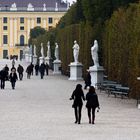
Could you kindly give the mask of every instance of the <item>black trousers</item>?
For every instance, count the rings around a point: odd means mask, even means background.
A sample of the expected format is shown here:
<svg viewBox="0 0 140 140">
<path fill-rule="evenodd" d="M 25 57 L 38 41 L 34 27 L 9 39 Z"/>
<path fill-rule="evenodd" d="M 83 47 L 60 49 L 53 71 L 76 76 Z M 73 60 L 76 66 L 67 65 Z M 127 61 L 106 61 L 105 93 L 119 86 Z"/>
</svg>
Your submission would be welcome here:
<svg viewBox="0 0 140 140">
<path fill-rule="evenodd" d="M 97 108 L 93 107 L 89 107 L 87 108 L 89 120 L 91 120 L 91 111 L 92 113 L 92 122 L 94 122 L 95 118 L 95 109 Z"/>
<path fill-rule="evenodd" d="M 5 80 L 1 79 L 1 89 L 4 89 L 5 87 Z"/>
<path fill-rule="evenodd" d="M 82 106 L 78 106 L 74 108 L 75 115 L 76 123 L 78 122 L 79 124 L 81 121 L 81 116 Z"/>
<path fill-rule="evenodd" d="M 21 81 L 23 77 L 23 73 L 19 73 L 19 78 Z"/>
<path fill-rule="evenodd" d="M 17 82 L 11 82 L 12 88 L 13 89 L 15 89 L 15 83 Z"/>
</svg>

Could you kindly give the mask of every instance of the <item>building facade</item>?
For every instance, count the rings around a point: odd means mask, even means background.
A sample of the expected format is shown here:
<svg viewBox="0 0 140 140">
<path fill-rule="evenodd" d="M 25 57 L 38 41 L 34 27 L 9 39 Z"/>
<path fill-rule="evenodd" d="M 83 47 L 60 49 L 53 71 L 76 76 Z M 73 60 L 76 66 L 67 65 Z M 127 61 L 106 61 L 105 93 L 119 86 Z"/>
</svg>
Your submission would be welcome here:
<svg viewBox="0 0 140 140">
<path fill-rule="evenodd" d="M 44 29 L 48 30 L 56 26 L 62 16 L 67 12 L 70 3 L 66 3 L 61 0 L 22 0 L 24 1 L 18 0 L 0 0 L 0 59 L 9 57 L 14 56 L 18 56 L 18 58 L 22 59 L 23 52 L 24 50 L 28 45 L 28 41 L 30 33 L 30 30 L 37 26 L 43 27 Z"/>
</svg>

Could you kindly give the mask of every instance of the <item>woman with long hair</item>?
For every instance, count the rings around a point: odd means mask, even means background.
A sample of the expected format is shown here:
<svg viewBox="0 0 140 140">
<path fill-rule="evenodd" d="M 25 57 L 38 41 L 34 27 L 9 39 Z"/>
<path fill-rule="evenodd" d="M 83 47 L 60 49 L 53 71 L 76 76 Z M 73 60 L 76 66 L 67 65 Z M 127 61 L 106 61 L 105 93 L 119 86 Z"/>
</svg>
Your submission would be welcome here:
<svg viewBox="0 0 140 140">
<path fill-rule="evenodd" d="M 83 104 L 83 100 L 85 100 L 84 94 L 82 89 L 82 85 L 81 84 L 77 84 L 76 88 L 73 92 L 71 97 L 70 100 L 74 100 L 72 107 L 74 108 L 75 116 L 76 121 L 74 122 L 80 124 L 81 122 L 81 113 Z"/>
<path fill-rule="evenodd" d="M 91 86 L 88 93 L 86 94 L 86 98 L 87 102 L 86 105 L 88 114 L 89 122 L 90 123 L 94 124 L 95 118 L 95 111 L 98 106 L 98 109 L 100 109 L 99 104 L 98 97 L 95 91 L 95 88 L 92 86 Z M 91 111 L 92 113 L 92 122 L 91 119 Z"/>
</svg>

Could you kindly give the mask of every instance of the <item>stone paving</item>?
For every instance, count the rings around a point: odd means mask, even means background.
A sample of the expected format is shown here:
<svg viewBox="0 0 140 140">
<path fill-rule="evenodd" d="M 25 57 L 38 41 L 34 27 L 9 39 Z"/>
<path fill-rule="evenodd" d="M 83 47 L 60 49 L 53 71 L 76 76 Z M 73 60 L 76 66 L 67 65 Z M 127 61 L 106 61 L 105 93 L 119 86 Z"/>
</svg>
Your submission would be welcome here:
<svg viewBox="0 0 140 140">
<path fill-rule="evenodd" d="M 99 113 L 96 113 L 96 118 L 95 125 L 88 124 L 87 111 L 86 113 L 85 102 L 82 111 L 82 121 L 80 125 L 74 123 L 74 113 L 71 107 L 72 103 L 69 98 L 77 83 L 84 85 L 84 82 L 82 81 L 77 82 L 68 80 L 68 77 L 64 76 L 56 76 L 51 73 L 50 75 L 41 80 L 40 77 L 32 76 L 31 79 L 27 79 L 25 74 L 23 81 L 17 81 L 15 90 L 12 90 L 10 82 L 6 82 L 5 90 L 0 90 L 0 140 L 140 140 L 140 110 L 137 109 L 136 105 L 136 101 L 132 99 L 124 99 L 111 97 L 107 97 L 105 93 L 97 91 L 99 98 L 101 108 Z M 11 64 L 11 62 L 0 60 L 0 67 L 6 63 Z M 23 63 L 25 67 L 28 64 Z M 85 95 L 87 91 L 84 90 Z"/>
</svg>

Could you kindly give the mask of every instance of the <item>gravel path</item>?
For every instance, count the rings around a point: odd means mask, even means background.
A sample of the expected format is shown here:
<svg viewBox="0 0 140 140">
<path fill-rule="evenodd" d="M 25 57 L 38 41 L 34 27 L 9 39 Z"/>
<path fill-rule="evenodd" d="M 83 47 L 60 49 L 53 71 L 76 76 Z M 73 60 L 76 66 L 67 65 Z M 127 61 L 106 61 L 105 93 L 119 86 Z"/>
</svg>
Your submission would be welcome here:
<svg viewBox="0 0 140 140">
<path fill-rule="evenodd" d="M 27 79 L 25 74 L 23 81 L 17 81 L 15 90 L 12 90 L 10 82 L 6 82 L 5 90 L 0 90 L 0 140 L 140 140 L 140 111 L 136 107 L 136 101 L 132 99 L 124 99 L 111 97 L 107 97 L 105 93 L 97 91 L 99 98 L 101 109 L 99 113 L 96 113 L 95 125 L 88 124 L 87 111 L 86 113 L 85 102 L 82 111 L 82 120 L 80 125 L 74 123 L 74 113 L 71 107 L 72 103 L 69 98 L 77 83 L 84 85 L 83 81 L 78 82 L 70 81 L 69 82 L 68 77 L 62 76 L 56 76 L 51 73 L 42 80 L 41 81 L 40 77 L 32 76 L 31 79 Z M 0 63 L 1 69 L 6 63 L 10 66 L 11 62 L 5 60 L 1 60 Z M 23 63 L 25 68 L 28 64 Z M 85 94 L 88 92 L 84 90 Z M 17 61 L 16 65 L 19 63 Z"/>
</svg>

